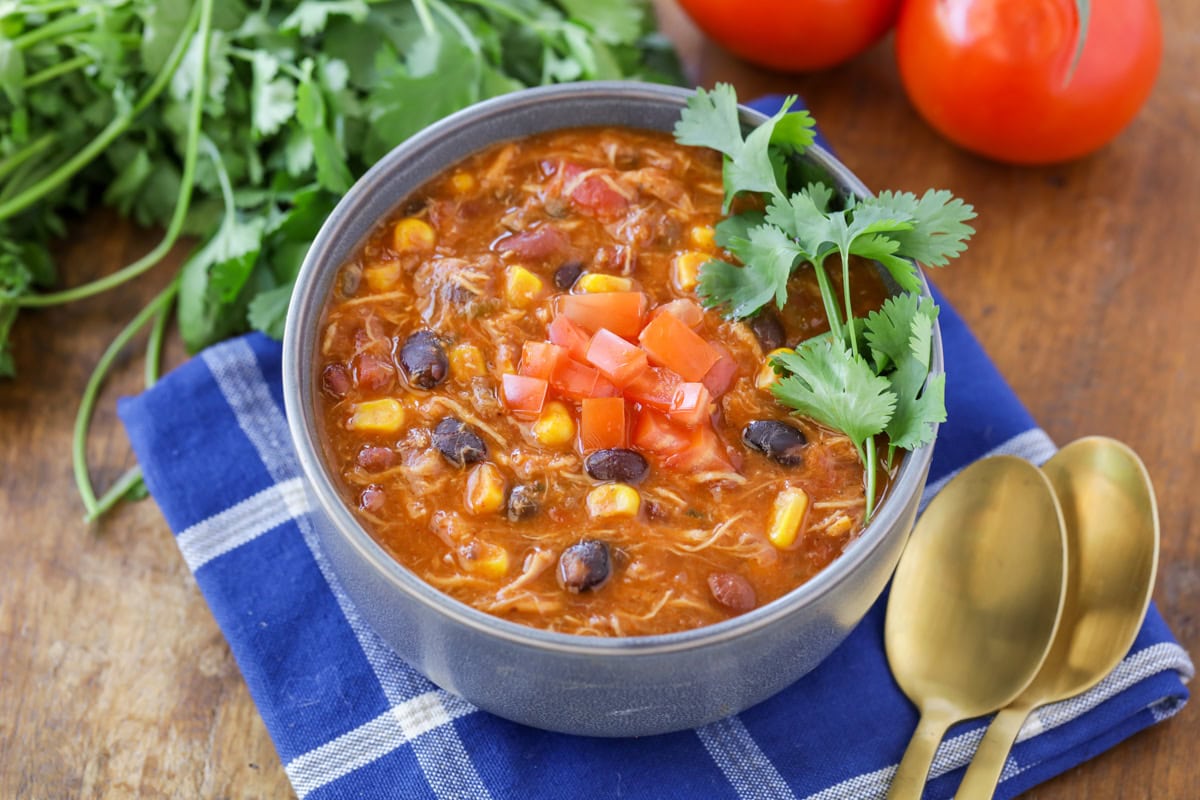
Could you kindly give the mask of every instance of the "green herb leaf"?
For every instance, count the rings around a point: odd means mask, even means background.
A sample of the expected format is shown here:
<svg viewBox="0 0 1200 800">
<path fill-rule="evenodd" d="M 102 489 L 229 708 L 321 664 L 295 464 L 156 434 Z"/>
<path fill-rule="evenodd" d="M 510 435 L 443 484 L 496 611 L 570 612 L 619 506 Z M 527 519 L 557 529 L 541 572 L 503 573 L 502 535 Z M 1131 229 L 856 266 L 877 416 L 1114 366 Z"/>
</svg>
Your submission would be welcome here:
<svg viewBox="0 0 1200 800">
<path fill-rule="evenodd" d="M 631 3 L 624 0 L 559 0 L 569 17 L 581 23 L 594 32 L 601 41 L 611 44 L 633 43 L 637 40 L 642 30 L 646 8 L 639 3 Z"/>
<path fill-rule="evenodd" d="M 888 299 L 879 310 L 868 315 L 865 335 L 877 368 L 886 377 L 897 400 L 895 411 L 886 429 L 891 447 L 910 450 L 932 441 L 934 424 L 945 421 L 944 390 L 944 373 L 927 380 L 932 353 L 932 333 L 938 310 L 930 299 L 911 294 L 903 294 Z"/>
<path fill-rule="evenodd" d="M 290 299 L 292 292 L 292 284 L 288 283 L 255 295 L 249 303 L 247 317 L 251 327 L 277 339 L 282 338 Z"/>
<path fill-rule="evenodd" d="M 708 261 L 701 270 L 697 291 L 707 307 L 727 306 L 729 315 L 735 317 L 744 317 L 774 299 L 779 307 L 783 307 L 787 294 L 787 281 L 796 262 L 803 254 L 799 247 L 777 228 L 769 225 L 760 225 L 749 230 L 746 239 L 733 239 L 730 246 L 746 266 L 740 268 L 721 261 Z"/>
<path fill-rule="evenodd" d="M 706 147 L 716 150 L 731 158 L 740 154 L 744 146 L 736 94 L 731 84 L 717 83 L 711 92 L 699 87 L 693 96 L 688 99 L 686 108 L 681 111 L 680 118 L 674 128 L 674 139 L 681 144 Z"/>
</svg>

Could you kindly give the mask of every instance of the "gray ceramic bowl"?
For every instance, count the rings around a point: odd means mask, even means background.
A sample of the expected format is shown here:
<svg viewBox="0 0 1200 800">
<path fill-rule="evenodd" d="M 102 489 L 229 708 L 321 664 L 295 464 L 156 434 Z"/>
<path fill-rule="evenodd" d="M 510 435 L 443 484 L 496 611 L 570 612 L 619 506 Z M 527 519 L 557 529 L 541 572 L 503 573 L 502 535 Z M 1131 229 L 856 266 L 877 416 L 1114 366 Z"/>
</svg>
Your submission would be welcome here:
<svg viewBox="0 0 1200 800">
<path fill-rule="evenodd" d="M 558 128 L 602 124 L 671 131 L 690 92 L 643 83 L 599 82 L 531 89 L 480 103 L 429 127 L 395 148 L 359 180 L 336 207 L 315 239 L 300 273 L 287 320 L 283 366 L 286 408 L 292 436 L 312 500 L 314 521 L 321 543 L 344 588 L 362 616 L 407 661 L 441 687 L 499 716 L 544 729 L 595 736 L 641 736 L 695 727 L 745 709 L 773 695 L 814 668 L 846 637 L 881 593 L 894 568 L 912 526 L 930 462 L 931 445 L 907 456 L 889 495 L 866 530 L 828 568 L 786 596 L 732 620 L 690 631 L 646 637 L 594 638 L 548 632 L 498 619 L 443 595 L 392 559 L 363 529 L 338 495 L 316 442 L 314 349 L 322 310 L 337 268 L 359 246 L 375 223 L 436 173 L 491 143 Z M 867 188 L 825 150 L 809 149 L 808 164 L 842 192 L 866 196 Z M 750 128 L 766 118 L 743 108 L 743 122 Z M 934 370 L 942 370 L 940 335 L 935 341 Z"/>
</svg>

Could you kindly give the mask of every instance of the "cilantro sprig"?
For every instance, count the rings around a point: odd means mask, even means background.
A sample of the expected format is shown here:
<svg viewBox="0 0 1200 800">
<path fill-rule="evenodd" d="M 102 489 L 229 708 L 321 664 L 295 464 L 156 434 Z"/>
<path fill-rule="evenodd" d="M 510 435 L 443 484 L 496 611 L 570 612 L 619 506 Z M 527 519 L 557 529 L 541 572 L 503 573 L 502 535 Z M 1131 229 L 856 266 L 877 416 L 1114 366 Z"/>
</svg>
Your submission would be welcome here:
<svg viewBox="0 0 1200 800">
<path fill-rule="evenodd" d="M 805 111 L 789 113 L 797 98 L 788 97 L 779 112 L 748 134 L 743 133 L 735 90 L 727 84 L 717 84 L 711 92 L 699 88 L 688 102 L 674 131 L 677 142 L 708 147 L 723 153 L 724 209 L 727 215 L 736 196 L 758 196 L 765 211 L 747 210 L 727 217 L 716 226 L 716 240 L 738 263 L 713 258 L 701 267 L 697 292 L 706 306 L 723 309 L 730 318 L 745 318 L 772 302 L 782 310 L 788 299 L 788 282 L 798 269 L 811 269 L 815 273 L 830 330 L 771 360 L 781 379 L 771 388 L 777 399 L 800 414 L 846 434 L 858 452 L 866 473 L 866 517 L 872 515 L 877 481 L 876 436 L 887 436 L 889 464 L 896 449 L 912 450 L 932 441 L 935 425 L 945 419 L 944 374 L 929 376 L 937 307 L 923 292 L 917 264 L 940 268 L 963 252 L 974 229 L 966 223 L 976 216 L 972 207 L 943 190 L 929 190 L 923 195 L 886 191 L 872 197 L 838 197 L 832 187 L 820 182 L 793 185 L 797 155 L 814 142 L 814 119 Z M 901 290 L 864 318 L 855 316 L 851 304 L 850 262 L 853 256 L 877 261 Z M 842 297 L 836 293 L 827 264 L 833 256 L 841 275 Z"/>
</svg>

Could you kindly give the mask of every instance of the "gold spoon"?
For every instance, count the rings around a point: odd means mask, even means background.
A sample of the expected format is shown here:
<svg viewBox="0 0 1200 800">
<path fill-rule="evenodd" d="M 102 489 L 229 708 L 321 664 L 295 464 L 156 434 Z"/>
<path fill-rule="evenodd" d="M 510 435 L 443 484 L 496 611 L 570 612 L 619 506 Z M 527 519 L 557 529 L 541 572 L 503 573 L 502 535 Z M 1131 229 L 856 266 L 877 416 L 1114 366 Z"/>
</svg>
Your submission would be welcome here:
<svg viewBox="0 0 1200 800">
<path fill-rule="evenodd" d="M 1109 674 L 1129 650 L 1143 621 L 1154 583 L 1159 547 L 1159 523 L 1153 489 L 1144 465 L 1132 450 L 1116 440 L 1089 436 L 1065 447 L 1042 467 L 1054 487 L 1064 514 L 1068 538 L 1068 580 L 1062 620 L 1046 661 L 1032 683 L 993 719 L 955 797 L 963 800 L 991 798 L 1010 751 L 1023 724 L 1033 709 L 1083 693 Z"/>
<path fill-rule="evenodd" d="M 1047 477 L 1030 463 L 1012 456 L 997 456 L 976 462 L 953 479 L 929 505 L 915 527 L 894 577 L 885 624 L 885 643 L 889 662 L 898 684 L 919 709 L 922 717 L 892 782 L 888 800 L 919 798 L 939 742 L 951 723 L 993 712 L 1013 701 L 1034 678 L 1046 656 L 1059 621 L 1065 589 L 1066 541 L 1061 511 Z"/>
</svg>

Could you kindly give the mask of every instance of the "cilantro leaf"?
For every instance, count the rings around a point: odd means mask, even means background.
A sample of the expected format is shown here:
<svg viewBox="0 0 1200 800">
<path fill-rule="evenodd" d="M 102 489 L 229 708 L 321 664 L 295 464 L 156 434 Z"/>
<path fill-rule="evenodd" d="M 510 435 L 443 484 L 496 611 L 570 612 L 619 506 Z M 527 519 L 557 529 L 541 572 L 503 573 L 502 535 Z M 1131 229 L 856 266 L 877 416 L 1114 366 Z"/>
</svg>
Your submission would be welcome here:
<svg viewBox="0 0 1200 800">
<path fill-rule="evenodd" d="M 760 225 L 749 230 L 746 239 L 736 239 L 731 245 L 745 266 L 740 268 L 722 261 L 709 261 L 701 267 L 697 291 L 707 307 L 728 306 L 728 315 L 739 318 L 747 316 L 773 299 L 781 308 L 786 300 L 788 279 L 796 262 L 804 253 L 779 229 L 769 225 Z"/>
<path fill-rule="evenodd" d="M 313 36 L 325 29 L 331 16 L 336 15 L 346 16 L 357 22 L 365 20 L 369 12 L 369 7 L 364 0 L 304 0 L 281 22 L 280 29 L 286 32 L 297 30 L 304 36 Z"/>
<path fill-rule="evenodd" d="M 887 299 L 879 310 L 868 315 L 865 335 L 877 368 L 885 375 L 897 400 L 895 412 L 886 428 L 891 448 L 912 449 L 932 441 L 934 424 L 945 421 L 946 413 L 944 402 L 945 374 L 928 377 L 931 360 L 933 326 L 938 312 L 936 305 L 927 298 L 912 294 L 903 294 Z"/>
<path fill-rule="evenodd" d="M 967 241 L 975 230 L 966 222 L 977 217 L 974 208 L 960 199 L 953 197 L 949 191 L 929 189 L 919 200 L 913 193 L 884 191 L 875 197 L 863 200 L 859 207 L 885 210 L 897 215 L 902 214 L 912 222 L 909 228 L 892 232 L 888 235 L 899 243 L 898 254 L 929 267 L 942 267 L 965 250 Z"/>
<path fill-rule="evenodd" d="M 734 196 L 741 192 L 761 192 L 776 195 L 782 195 L 781 186 L 769 148 L 775 127 L 796 101 L 796 96 L 787 97 L 778 112 L 753 130 L 746 138 L 740 151 L 725 161 L 723 173 L 725 188 L 724 211 L 728 210 Z"/>
<path fill-rule="evenodd" d="M 646 9 L 642 5 L 621 0 L 559 0 L 569 17 L 590 29 L 603 42 L 610 44 L 627 44 L 635 42 L 641 33 Z"/>
<path fill-rule="evenodd" d="M 798 412 L 834 429 L 844 432 L 854 443 L 865 463 L 862 445 L 869 438 L 884 431 L 896 407 L 896 398 L 887 379 L 878 376 L 864 359 L 831 337 L 807 341 L 791 353 L 781 353 L 773 359 L 778 369 L 782 368 L 785 376 L 772 386 L 772 392 L 779 401 Z"/>
<path fill-rule="evenodd" d="M 737 253 L 748 244 L 749 229 L 764 224 L 765 218 L 761 211 L 750 210 L 724 218 L 714 226 L 714 241 L 718 246 Z"/>
<path fill-rule="evenodd" d="M 744 145 L 736 93 L 731 84 L 717 83 L 711 92 L 699 87 L 693 96 L 688 99 L 686 108 L 681 111 L 679 120 L 674 127 L 674 138 L 681 144 L 706 147 L 716 150 L 731 158 L 740 154 Z"/>
<path fill-rule="evenodd" d="M 283 336 L 287 312 L 293 286 L 289 283 L 257 294 L 249 303 L 247 311 L 247 318 L 251 327 L 277 339 Z"/>
<path fill-rule="evenodd" d="M 787 113 L 776 124 L 771 136 L 770 143 L 773 147 L 777 147 L 786 152 L 802 152 L 814 143 L 816 134 L 815 121 L 809 112 L 805 108 Z"/>
</svg>

